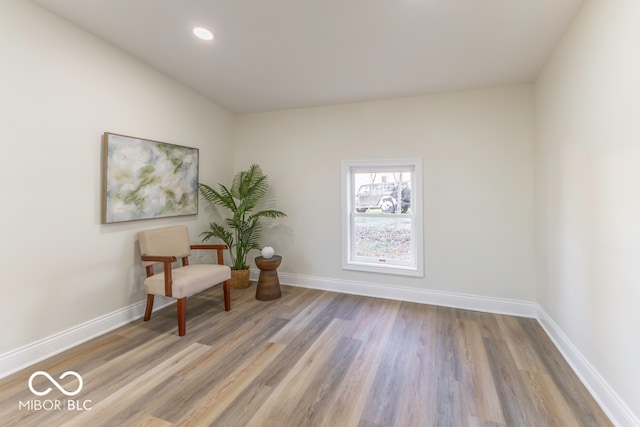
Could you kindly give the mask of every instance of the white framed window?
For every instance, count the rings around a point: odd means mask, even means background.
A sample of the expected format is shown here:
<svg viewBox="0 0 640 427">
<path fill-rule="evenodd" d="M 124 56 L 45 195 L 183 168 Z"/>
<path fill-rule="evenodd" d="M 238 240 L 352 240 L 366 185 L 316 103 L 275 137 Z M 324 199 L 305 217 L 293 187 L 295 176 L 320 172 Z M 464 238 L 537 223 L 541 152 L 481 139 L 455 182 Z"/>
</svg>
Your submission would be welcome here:
<svg viewBox="0 0 640 427">
<path fill-rule="evenodd" d="M 423 276 L 422 197 L 422 159 L 395 159 L 393 160 L 382 160 L 342 161 L 342 238 L 343 242 L 342 255 L 344 269 L 413 276 Z"/>
</svg>

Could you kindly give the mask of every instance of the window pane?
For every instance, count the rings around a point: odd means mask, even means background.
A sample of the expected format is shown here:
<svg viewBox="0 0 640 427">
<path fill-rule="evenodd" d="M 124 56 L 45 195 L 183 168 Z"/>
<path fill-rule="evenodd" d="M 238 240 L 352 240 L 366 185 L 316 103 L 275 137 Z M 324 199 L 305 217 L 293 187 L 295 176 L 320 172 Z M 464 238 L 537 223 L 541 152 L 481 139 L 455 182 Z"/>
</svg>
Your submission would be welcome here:
<svg viewBox="0 0 640 427">
<path fill-rule="evenodd" d="M 406 213 L 410 212 L 411 200 L 411 186 L 412 176 L 411 172 L 396 170 L 385 170 L 387 171 L 365 172 L 353 172 L 353 181 L 354 187 L 352 190 L 355 195 L 355 207 L 357 212 L 364 213 Z"/>
<path fill-rule="evenodd" d="M 357 257 L 374 258 L 377 262 L 383 262 L 390 260 L 411 262 L 413 259 L 411 240 L 412 230 L 411 231 L 412 223 L 411 218 L 403 216 L 399 217 L 390 216 L 388 217 L 376 217 L 356 216 L 354 223 L 354 255 Z"/>
</svg>

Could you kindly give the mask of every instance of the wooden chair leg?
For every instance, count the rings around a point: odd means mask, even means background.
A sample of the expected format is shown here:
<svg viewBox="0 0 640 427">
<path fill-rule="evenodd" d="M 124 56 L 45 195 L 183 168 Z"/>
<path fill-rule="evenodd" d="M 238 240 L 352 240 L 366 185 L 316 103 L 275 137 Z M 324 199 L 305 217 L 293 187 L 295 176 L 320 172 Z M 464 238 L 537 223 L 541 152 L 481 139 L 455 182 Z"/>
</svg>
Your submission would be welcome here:
<svg viewBox="0 0 640 427">
<path fill-rule="evenodd" d="M 150 319 L 152 312 L 154 301 L 154 295 L 152 294 L 147 294 L 147 300 L 145 312 L 144 317 L 144 321 L 148 321 Z"/>
<path fill-rule="evenodd" d="M 177 306 L 178 328 L 179 336 L 184 336 L 186 332 L 186 297 L 177 299 Z"/>
<path fill-rule="evenodd" d="M 225 311 L 230 311 L 231 306 L 230 287 L 230 280 L 228 280 L 224 282 L 223 283 L 224 303 Z"/>
</svg>

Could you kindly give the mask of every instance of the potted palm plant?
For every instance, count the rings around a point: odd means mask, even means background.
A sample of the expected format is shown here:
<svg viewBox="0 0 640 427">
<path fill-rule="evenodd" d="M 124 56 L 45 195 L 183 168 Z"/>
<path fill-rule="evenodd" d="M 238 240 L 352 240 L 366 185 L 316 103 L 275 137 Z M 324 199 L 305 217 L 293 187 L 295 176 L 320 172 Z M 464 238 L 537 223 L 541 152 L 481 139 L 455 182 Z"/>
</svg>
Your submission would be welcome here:
<svg viewBox="0 0 640 427">
<path fill-rule="evenodd" d="M 216 206 L 222 206 L 230 212 L 230 216 L 226 218 L 223 224 L 214 222 L 209 224 L 209 229 L 201 234 L 204 242 L 215 237 L 222 240 L 229 248 L 232 265 L 232 286 L 239 288 L 249 286 L 249 269 L 247 261 L 247 256 L 251 250 L 261 249 L 260 240 L 262 233 L 262 218 L 277 218 L 287 216 L 283 212 L 271 209 L 258 210 L 266 203 L 269 196 L 270 188 L 268 178 L 257 164 L 252 164 L 248 170 L 238 172 L 234 177 L 230 188 L 218 183 L 218 190 L 199 182 L 199 190 L 204 199 Z"/>
</svg>

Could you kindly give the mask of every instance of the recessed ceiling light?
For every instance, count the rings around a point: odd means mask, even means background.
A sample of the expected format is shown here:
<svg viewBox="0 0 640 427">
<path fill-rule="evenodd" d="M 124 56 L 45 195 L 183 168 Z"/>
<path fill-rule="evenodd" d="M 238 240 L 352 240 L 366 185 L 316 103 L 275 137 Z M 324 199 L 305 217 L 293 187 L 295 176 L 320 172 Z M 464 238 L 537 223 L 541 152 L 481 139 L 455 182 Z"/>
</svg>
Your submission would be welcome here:
<svg viewBox="0 0 640 427">
<path fill-rule="evenodd" d="M 214 34 L 209 30 L 205 28 L 199 27 L 197 27 L 193 29 L 193 31 L 194 35 L 203 40 L 205 40 L 209 41 L 214 39 Z"/>
</svg>

